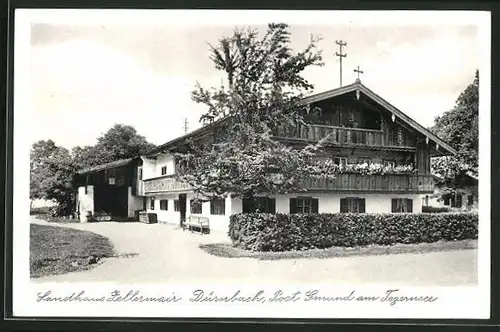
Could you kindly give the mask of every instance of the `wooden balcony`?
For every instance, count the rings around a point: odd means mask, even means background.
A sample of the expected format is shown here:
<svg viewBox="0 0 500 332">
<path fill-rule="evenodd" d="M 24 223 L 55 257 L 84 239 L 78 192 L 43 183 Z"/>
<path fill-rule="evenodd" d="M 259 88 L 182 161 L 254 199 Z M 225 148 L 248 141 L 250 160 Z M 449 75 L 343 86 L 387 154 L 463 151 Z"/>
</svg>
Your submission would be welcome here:
<svg viewBox="0 0 500 332">
<path fill-rule="evenodd" d="M 387 135 L 384 131 L 380 130 L 342 127 L 323 125 L 315 125 L 309 124 L 307 125 L 299 124 L 295 126 L 277 128 L 274 132 L 274 136 L 283 139 L 314 141 L 318 141 L 329 135 L 327 142 L 330 144 L 346 146 L 389 147 L 408 149 L 414 149 L 406 138 L 398 142 Z"/>
<path fill-rule="evenodd" d="M 193 188 L 188 184 L 180 181 L 171 176 L 164 176 L 150 179 L 146 179 L 143 181 L 144 185 L 143 189 L 144 195 L 149 195 L 161 193 L 168 193 L 172 192 L 187 191 Z"/>
<path fill-rule="evenodd" d="M 434 183 L 431 175 L 396 174 L 378 175 L 344 174 L 338 174 L 335 179 L 308 179 L 304 181 L 304 186 L 309 191 L 334 191 L 357 192 L 364 192 L 371 193 L 375 192 L 386 193 L 410 193 L 414 194 L 433 193 L 434 189 Z"/>
</svg>

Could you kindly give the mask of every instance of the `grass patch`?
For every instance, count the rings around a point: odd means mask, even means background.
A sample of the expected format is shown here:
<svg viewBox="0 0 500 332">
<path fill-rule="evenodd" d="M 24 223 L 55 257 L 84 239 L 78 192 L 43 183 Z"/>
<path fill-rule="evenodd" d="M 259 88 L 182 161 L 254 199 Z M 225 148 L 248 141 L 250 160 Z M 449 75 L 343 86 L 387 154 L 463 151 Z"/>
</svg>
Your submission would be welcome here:
<svg viewBox="0 0 500 332">
<path fill-rule="evenodd" d="M 200 249 L 214 256 L 229 258 L 252 258 L 260 260 L 300 259 L 319 259 L 339 257 L 396 254 L 412 253 L 417 254 L 422 253 L 448 251 L 470 249 L 477 249 L 477 240 L 473 239 L 468 240 L 450 241 L 442 241 L 431 243 L 407 244 L 397 244 L 388 246 L 376 245 L 371 245 L 356 247 L 332 247 L 324 249 L 313 249 L 301 251 L 265 252 L 255 252 L 234 247 L 230 244 L 226 243 L 204 244 L 199 245 Z"/>
<path fill-rule="evenodd" d="M 113 247 L 110 241 L 105 237 L 91 232 L 78 230 L 62 227 L 30 224 L 30 276 L 35 278 L 45 276 L 62 274 L 75 271 L 79 271 L 88 269 L 97 264 L 103 257 L 110 257 L 114 255 Z"/>
</svg>

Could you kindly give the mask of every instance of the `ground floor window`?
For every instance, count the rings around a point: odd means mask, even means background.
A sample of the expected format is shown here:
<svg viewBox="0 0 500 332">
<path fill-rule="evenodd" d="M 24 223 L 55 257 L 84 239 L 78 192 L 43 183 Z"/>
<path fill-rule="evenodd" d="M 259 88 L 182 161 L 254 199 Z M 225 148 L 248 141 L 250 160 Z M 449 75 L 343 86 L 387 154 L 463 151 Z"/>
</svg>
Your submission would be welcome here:
<svg viewBox="0 0 500 332">
<path fill-rule="evenodd" d="M 462 194 L 458 193 L 459 194 L 451 195 L 453 194 L 444 195 L 443 197 L 444 201 L 444 205 L 449 206 L 453 208 L 461 208 L 463 203 L 462 200 Z"/>
<path fill-rule="evenodd" d="M 178 199 L 177 199 L 175 200 L 174 201 L 174 211 L 179 212 L 180 210 L 180 203 Z"/>
<path fill-rule="evenodd" d="M 472 195 L 468 195 L 468 205 L 470 206 L 474 204 L 474 196 Z"/>
<path fill-rule="evenodd" d="M 365 200 L 364 198 L 352 197 L 347 197 L 345 198 L 341 198 L 340 201 L 340 212 L 343 213 L 365 213 Z"/>
<path fill-rule="evenodd" d="M 160 200 L 160 210 L 168 210 L 168 200 Z"/>
<path fill-rule="evenodd" d="M 191 210 L 191 214 L 202 214 L 202 202 L 195 200 L 191 200 L 190 206 Z"/>
<path fill-rule="evenodd" d="M 243 213 L 275 213 L 275 198 L 265 197 L 254 197 L 250 198 L 244 198 L 242 201 L 242 209 Z"/>
<path fill-rule="evenodd" d="M 412 211 L 413 205 L 413 201 L 412 199 L 400 198 L 394 198 L 393 200 L 392 198 L 392 203 L 391 212 L 396 213 L 411 213 Z"/>
<path fill-rule="evenodd" d="M 210 214 L 213 215 L 225 215 L 225 200 L 223 199 L 214 199 L 210 201 Z"/>
<path fill-rule="evenodd" d="M 297 213 L 301 214 L 312 213 L 318 213 L 318 200 L 317 198 L 307 197 L 299 197 L 295 198 L 290 198 L 290 213 Z"/>
<path fill-rule="evenodd" d="M 150 199 L 150 209 L 153 210 L 154 210 L 155 205 L 155 201 L 154 197 Z"/>
</svg>

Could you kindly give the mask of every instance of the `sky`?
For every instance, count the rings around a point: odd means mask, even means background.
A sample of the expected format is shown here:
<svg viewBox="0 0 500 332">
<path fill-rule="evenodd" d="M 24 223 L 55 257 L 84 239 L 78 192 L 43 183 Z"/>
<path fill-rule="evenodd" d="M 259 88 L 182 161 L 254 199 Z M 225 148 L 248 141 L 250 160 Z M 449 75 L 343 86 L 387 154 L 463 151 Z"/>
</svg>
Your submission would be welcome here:
<svg viewBox="0 0 500 332">
<path fill-rule="evenodd" d="M 151 143 L 161 144 L 182 135 L 185 117 L 191 130 L 200 127 L 198 120 L 206 108 L 190 100 L 196 81 L 205 87 L 218 86 L 223 75 L 215 69 L 209 57 L 209 43 L 216 44 L 221 37 L 231 35 L 235 25 L 176 25 L 160 23 L 146 25 L 132 24 L 53 24 L 49 23 L 35 23 L 31 27 L 31 68 L 33 107 L 32 121 L 36 124 L 31 133 L 33 142 L 42 139 L 52 139 L 59 145 L 67 148 L 95 144 L 98 137 L 117 123 L 131 125 Z M 315 87 L 314 93 L 339 87 L 339 60 L 334 55 L 338 50 L 337 40 L 348 42 L 343 51 L 348 55 L 343 60 L 343 85 L 352 84 L 357 77 L 353 70 L 359 65 L 364 72 L 361 76 L 362 83 L 425 127 L 432 126 L 435 117 L 452 108 L 457 97 L 472 81 L 480 58 L 477 26 L 452 24 L 445 25 L 363 26 L 348 24 L 327 25 L 323 23 L 315 25 L 291 25 L 291 47 L 299 51 L 307 45 L 310 34 L 323 37 L 318 46 L 323 52 L 324 66 L 307 68 L 303 74 Z M 254 25 L 260 31 L 265 31 L 265 25 Z"/>
</svg>

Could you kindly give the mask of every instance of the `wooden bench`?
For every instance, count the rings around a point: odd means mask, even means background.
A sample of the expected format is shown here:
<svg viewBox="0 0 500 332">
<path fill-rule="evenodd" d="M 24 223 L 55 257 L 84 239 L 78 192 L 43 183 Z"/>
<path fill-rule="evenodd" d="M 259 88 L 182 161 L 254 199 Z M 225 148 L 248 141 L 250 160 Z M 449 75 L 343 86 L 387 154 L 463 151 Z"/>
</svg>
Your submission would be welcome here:
<svg viewBox="0 0 500 332">
<path fill-rule="evenodd" d="M 187 229 L 192 232 L 195 231 L 199 231 L 201 235 L 210 233 L 209 220 L 209 219 L 210 218 L 196 215 L 191 215 L 183 224 L 183 230 Z"/>
</svg>

